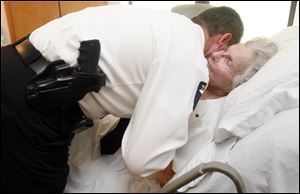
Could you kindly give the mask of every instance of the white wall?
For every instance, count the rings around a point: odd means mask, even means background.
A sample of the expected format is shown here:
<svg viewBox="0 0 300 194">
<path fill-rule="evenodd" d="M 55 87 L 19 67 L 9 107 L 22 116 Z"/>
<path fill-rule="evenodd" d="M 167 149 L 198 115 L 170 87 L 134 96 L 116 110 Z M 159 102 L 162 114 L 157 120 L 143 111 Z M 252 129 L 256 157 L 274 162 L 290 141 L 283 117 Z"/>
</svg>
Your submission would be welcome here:
<svg viewBox="0 0 300 194">
<path fill-rule="evenodd" d="M 268 37 L 272 36 L 283 29 L 287 27 L 290 9 L 291 1 L 210 1 L 210 4 L 216 6 L 222 6 L 222 5 L 231 7 L 239 13 L 244 24 L 244 34 L 242 38 L 241 42 L 244 42 L 255 37 L 260 36 Z"/>
<path fill-rule="evenodd" d="M 299 25 L 299 1 L 297 1 L 297 3 L 295 15 L 293 23 L 294 27 L 296 25 Z"/>
<path fill-rule="evenodd" d="M 245 29 L 244 31 L 244 35 L 241 41 L 244 42 L 248 40 L 258 36 L 262 36 L 269 37 L 277 33 L 283 29 L 287 27 L 289 16 L 291 1 L 210 1 L 210 4 L 214 6 L 227 6 L 231 7 L 237 11 L 240 15 L 243 21 Z M 194 4 L 194 1 L 144 1 L 133 1 L 133 5 L 142 7 L 146 7 L 150 8 L 159 9 L 169 10 L 176 5 L 181 4 L 185 4 L 189 3 Z M 299 24 L 299 1 L 297 4 L 297 9 L 295 15 L 294 25 Z M 127 4 L 128 6 L 128 1 L 120 1 L 121 4 Z"/>
<path fill-rule="evenodd" d="M 171 11 L 172 8 L 177 5 L 186 4 L 193 4 L 196 2 L 194 1 L 133 1 L 133 5 L 138 7 L 142 7 L 154 9 L 166 10 Z M 128 1 L 121 1 L 119 2 L 123 5 L 127 5 L 129 4 Z"/>
</svg>

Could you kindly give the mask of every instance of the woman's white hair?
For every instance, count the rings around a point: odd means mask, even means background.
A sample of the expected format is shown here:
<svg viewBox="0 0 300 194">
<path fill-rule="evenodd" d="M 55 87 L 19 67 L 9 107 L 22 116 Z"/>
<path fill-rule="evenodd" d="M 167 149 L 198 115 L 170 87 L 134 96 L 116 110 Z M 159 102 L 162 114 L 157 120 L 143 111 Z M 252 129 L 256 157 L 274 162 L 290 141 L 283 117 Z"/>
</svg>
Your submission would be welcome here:
<svg viewBox="0 0 300 194">
<path fill-rule="evenodd" d="M 253 49 L 255 54 L 255 58 L 254 60 L 246 69 L 242 74 L 236 76 L 233 80 L 233 88 L 234 88 L 249 80 L 255 73 L 261 69 L 266 62 L 276 54 L 278 49 L 276 44 L 269 39 L 261 37 L 258 37 L 246 42 L 245 44 L 247 48 Z"/>
</svg>

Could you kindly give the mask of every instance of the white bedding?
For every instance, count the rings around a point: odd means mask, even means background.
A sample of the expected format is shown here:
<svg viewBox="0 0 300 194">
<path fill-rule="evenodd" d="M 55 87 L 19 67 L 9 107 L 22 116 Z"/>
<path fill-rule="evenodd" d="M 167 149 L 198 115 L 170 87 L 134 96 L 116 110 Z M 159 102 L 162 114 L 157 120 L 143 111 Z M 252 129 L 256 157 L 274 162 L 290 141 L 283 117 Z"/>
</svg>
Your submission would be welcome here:
<svg viewBox="0 0 300 194">
<path fill-rule="evenodd" d="M 241 175 L 244 181 L 247 192 L 261 192 L 265 193 L 276 192 L 299 192 L 299 107 L 281 112 L 276 115 L 267 123 L 239 141 L 231 148 L 228 144 L 221 146 L 212 148 L 211 151 L 217 153 L 210 161 L 222 161 L 234 167 Z M 223 174 L 217 173 L 208 174 L 199 178 L 200 180 L 192 182 L 188 185 L 180 189 L 181 192 L 202 192 L 206 193 L 213 192 L 236 192 L 233 182 Z M 180 176 L 187 171 L 201 162 L 201 155 L 196 155 L 177 176 Z M 200 149 L 199 154 L 202 154 Z"/>
<path fill-rule="evenodd" d="M 98 120 L 95 127 L 76 135 L 71 145 L 69 161 L 70 171 L 65 192 L 149 192 L 154 191 L 159 188 L 158 184 L 156 181 L 155 177 L 148 177 L 144 179 L 133 177 L 129 174 L 125 167 L 120 150 L 113 155 L 100 155 L 100 146 L 99 141 L 104 134 L 116 125 L 118 119 L 110 115 L 102 120 Z M 173 162 L 173 166 L 175 172 L 179 172 L 191 158 L 201 150 L 201 159 L 205 159 L 205 161 L 209 161 L 217 156 L 222 157 L 224 152 L 219 150 L 219 153 L 215 153 L 210 150 L 215 148 L 214 144 L 212 144 L 213 136 L 213 130 L 216 126 L 222 104 L 225 98 L 219 98 L 210 100 L 200 101 L 191 115 L 189 119 L 189 142 L 183 147 L 176 151 L 176 156 Z M 229 140 L 224 145 L 230 145 L 236 141 Z M 222 145 L 223 149 L 227 148 Z"/>
<path fill-rule="evenodd" d="M 277 44 L 279 48 L 278 53 L 259 71 L 248 81 L 232 91 L 226 98 L 222 106 L 220 114 L 220 119 L 217 126 L 214 130 L 214 142 L 209 142 L 206 149 L 199 149 L 198 154 L 194 156 L 176 176 L 180 176 L 199 164 L 203 162 L 208 162 L 207 157 L 211 161 L 221 161 L 226 162 L 238 170 L 244 179 L 247 192 L 299 192 L 299 77 L 299 26 L 293 26 L 282 30 L 272 38 Z M 181 191 L 194 192 L 235 192 L 234 186 L 228 178 L 218 173 L 211 175 L 203 176 L 182 188 Z M 187 189 L 194 187 L 194 189 L 190 190 Z"/>
<path fill-rule="evenodd" d="M 101 120 L 97 120 L 95 126 L 87 130 L 80 133 L 75 136 L 70 147 L 70 152 L 69 161 L 70 171 L 64 193 L 124 193 L 133 191 L 150 192 L 158 188 L 158 185 L 150 178 L 145 181 L 130 175 L 126 168 L 122 158 L 121 150 L 120 149 L 113 155 L 100 155 L 100 139 L 118 123 L 118 119 L 110 115 Z"/>
<path fill-rule="evenodd" d="M 220 119 L 214 135 L 215 141 L 220 142 L 229 137 L 235 136 L 244 137 L 265 123 L 277 113 L 284 110 L 296 107 L 299 107 L 299 26 L 292 26 L 282 30 L 272 37 L 269 38 L 278 45 L 278 51 L 275 56 L 270 59 L 258 72 L 245 83 L 236 88 L 227 96 L 222 108 L 220 115 Z"/>
<path fill-rule="evenodd" d="M 204 162 L 215 161 L 224 161 L 236 168 L 243 178 L 247 192 L 299 192 L 299 109 L 296 108 L 279 113 L 268 123 L 236 143 L 232 140 L 227 141 L 227 143 L 220 145 L 211 144 L 205 148 L 209 152 L 211 157 L 204 160 Z M 124 165 L 120 151 L 113 155 L 105 156 L 100 156 L 99 151 L 99 130 L 95 129 L 91 129 L 78 135 L 73 141 L 79 143 L 72 149 L 70 165 L 71 170 L 65 192 L 122 192 L 139 191 L 148 192 L 153 191 L 158 188 L 153 179 L 147 180 L 139 180 L 129 174 Z M 208 174 L 199 179 L 205 178 L 197 184 L 193 183 L 185 187 L 183 191 L 190 192 L 236 192 L 235 188 L 231 180 L 219 173 Z M 174 178 L 180 176 L 187 170 L 200 163 L 199 159 L 199 155 L 196 155 Z M 200 154 L 208 153 L 203 150 Z M 185 189 L 192 186 L 196 188 Z"/>
<path fill-rule="evenodd" d="M 274 118 L 264 125 L 239 141 L 235 138 L 230 139 L 221 144 L 209 143 L 204 147 L 186 164 L 182 170 L 175 175 L 174 179 L 180 176 L 201 162 L 218 161 L 222 161 L 227 163 L 234 167 L 240 173 L 243 178 L 247 192 L 299 192 L 299 108 L 279 112 Z M 93 193 L 98 192 L 153 192 L 159 187 L 153 178 L 143 179 L 136 178 L 130 175 L 126 169 L 122 158 L 120 149 L 115 155 L 101 156 L 99 150 L 99 139 L 101 136 L 99 128 L 95 128 L 88 131 L 83 132 L 76 136 L 71 147 L 70 160 L 70 173 L 65 192 L 88 192 Z M 235 188 L 231 180 L 219 173 L 213 173 L 200 177 L 199 180 L 192 182 L 180 190 L 186 192 L 236 192 Z M 114 125 L 102 125 L 102 128 L 108 128 Z"/>
</svg>

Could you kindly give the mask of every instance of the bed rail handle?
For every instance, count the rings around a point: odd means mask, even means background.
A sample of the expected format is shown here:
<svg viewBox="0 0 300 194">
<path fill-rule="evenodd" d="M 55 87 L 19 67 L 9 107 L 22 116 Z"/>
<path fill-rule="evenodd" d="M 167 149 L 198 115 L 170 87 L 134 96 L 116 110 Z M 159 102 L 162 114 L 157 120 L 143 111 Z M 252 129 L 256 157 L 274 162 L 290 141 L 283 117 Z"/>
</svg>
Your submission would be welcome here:
<svg viewBox="0 0 300 194">
<path fill-rule="evenodd" d="M 238 193 L 244 193 L 246 192 L 244 184 L 242 178 L 238 172 L 231 166 L 225 163 L 221 162 L 211 162 L 207 163 L 202 163 L 197 166 L 186 173 L 180 177 L 171 182 L 167 184 L 159 190 L 156 192 L 161 193 L 173 193 L 177 191 L 177 189 L 178 189 L 206 173 L 213 172 L 219 172 L 224 174 L 228 177 L 234 182 L 236 189 Z"/>
</svg>

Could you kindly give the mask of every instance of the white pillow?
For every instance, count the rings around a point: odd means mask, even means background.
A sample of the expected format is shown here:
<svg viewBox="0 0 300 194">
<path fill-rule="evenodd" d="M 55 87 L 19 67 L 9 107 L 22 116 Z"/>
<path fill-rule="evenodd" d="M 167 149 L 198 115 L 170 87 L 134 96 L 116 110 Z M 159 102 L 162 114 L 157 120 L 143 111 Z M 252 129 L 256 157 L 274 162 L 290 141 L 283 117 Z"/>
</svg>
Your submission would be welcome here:
<svg viewBox="0 0 300 194">
<path fill-rule="evenodd" d="M 214 134 L 214 138 L 216 142 L 220 142 L 232 136 L 244 137 L 256 128 L 262 125 L 278 112 L 295 107 L 299 107 L 299 26 L 293 26 L 283 30 L 271 38 L 278 46 L 278 53 L 272 58 L 248 81 L 235 89 L 226 97 L 220 113 L 220 119 Z"/>
</svg>

